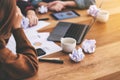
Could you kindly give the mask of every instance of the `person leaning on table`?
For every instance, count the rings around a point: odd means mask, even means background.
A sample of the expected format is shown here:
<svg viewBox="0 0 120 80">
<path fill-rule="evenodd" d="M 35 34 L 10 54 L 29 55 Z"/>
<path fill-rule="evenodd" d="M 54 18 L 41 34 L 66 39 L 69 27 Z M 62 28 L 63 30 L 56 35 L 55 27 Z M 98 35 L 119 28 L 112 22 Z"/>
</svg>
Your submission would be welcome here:
<svg viewBox="0 0 120 80">
<path fill-rule="evenodd" d="M 16 0 L 18 6 L 21 10 L 22 14 L 28 18 L 29 20 L 29 26 L 31 27 L 38 24 L 38 18 L 35 12 L 35 9 L 32 5 L 30 1 L 31 0 Z"/>
<path fill-rule="evenodd" d="M 61 11 L 67 7 L 75 7 L 81 9 L 88 9 L 90 5 L 94 5 L 96 3 L 95 0 L 31 0 L 32 5 L 37 6 L 35 5 L 39 6 L 43 5 L 47 6 L 49 10 L 56 11 Z"/>
<path fill-rule="evenodd" d="M 17 7 L 16 6 L 16 1 L 14 0 L 0 0 L 0 80 L 25 80 L 23 79 L 32 76 L 36 74 L 38 70 L 38 62 L 36 54 L 36 50 L 33 48 L 25 35 L 21 26 L 22 15 L 19 8 Z M 6 47 L 6 45 L 9 39 L 11 34 L 13 34 L 14 37 L 16 42 L 16 54 L 14 53 Z"/>
</svg>

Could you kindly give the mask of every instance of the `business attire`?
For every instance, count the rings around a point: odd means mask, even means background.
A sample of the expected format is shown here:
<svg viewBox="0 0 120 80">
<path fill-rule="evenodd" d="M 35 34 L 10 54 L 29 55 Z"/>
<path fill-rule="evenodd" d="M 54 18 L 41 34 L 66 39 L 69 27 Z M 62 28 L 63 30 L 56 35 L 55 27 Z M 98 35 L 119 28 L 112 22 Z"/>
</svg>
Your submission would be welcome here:
<svg viewBox="0 0 120 80">
<path fill-rule="evenodd" d="M 95 0 L 74 0 L 76 4 L 79 9 L 84 9 L 89 8 L 90 5 L 94 5 L 96 3 Z M 30 0 L 31 4 L 35 6 L 35 5 L 39 4 L 37 3 L 44 1 L 42 2 L 46 2 L 57 1 L 55 0 Z M 64 1 L 70 1 L 68 0 L 61 0 Z"/>
<path fill-rule="evenodd" d="M 25 35 L 22 28 L 17 28 L 19 29 L 11 30 L 13 31 L 9 34 L 8 35 L 1 38 L 0 36 L 0 80 L 25 80 L 22 78 L 25 78 L 33 75 L 37 73 L 38 69 L 38 61 L 36 55 L 36 50 L 33 48 L 28 40 Z M 11 34 L 12 33 L 13 33 L 14 39 L 15 37 L 16 45 L 16 54 L 12 52 L 12 51 L 7 48 L 6 49 L 6 44 L 7 44 Z"/>
</svg>

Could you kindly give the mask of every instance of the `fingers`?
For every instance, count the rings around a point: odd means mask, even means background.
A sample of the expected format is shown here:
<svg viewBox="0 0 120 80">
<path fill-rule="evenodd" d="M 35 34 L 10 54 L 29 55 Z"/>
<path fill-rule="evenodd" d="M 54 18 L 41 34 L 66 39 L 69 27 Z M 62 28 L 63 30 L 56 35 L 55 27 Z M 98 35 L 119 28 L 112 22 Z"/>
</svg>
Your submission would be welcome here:
<svg viewBox="0 0 120 80">
<path fill-rule="evenodd" d="M 60 6 L 59 4 L 59 6 L 57 5 L 55 6 L 53 6 L 49 9 L 51 10 L 58 11 L 56 12 L 62 11 L 65 7 L 64 6 Z"/>
<path fill-rule="evenodd" d="M 38 18 L 36 16 L 30 15 L 29 15 L 28 19 L 29 17 L 29 25 L 30 27 L 34 26 L 38 24 Z"/>
<path fill-rule="evenodd" d="M 38 24 L 38 18 L 34 11 L 33 10 L 29 10 L 27 13 L 27 16 L 29 20 L 29 24 L 30 28 L 32 26 L 34 26 Z"/>
<path fill-rule="evenodd" d="M 17 5 L 16 10 L 16 14 L 20 14 L 18 15 L 22 16 L 22 14 L 20 9 Z"/>
<path fill-rule="evenodd" d="M 49 10 L 58 11 L 56 12 L 61 11 L 65 8 L 65 7 L 63 2 L 59 1 L 55 1 L 50 3 L 49 3 L 48 8 Z"/>
<path fill-rule="evenodd" d="M 57 7 L 56 5 L 56 10 L 57 12 L 62 11 L 65 7 L 62 5 L 58 5 Z"/>
<path fill-rule="evenodd" d="M 48 3 L 47 7 L 48 5 L 48 8 L 52 7 L 52 6 L 57 4 L 58 2 L 57 1 L 53 1 L 53 2 Z"/>
</svg>

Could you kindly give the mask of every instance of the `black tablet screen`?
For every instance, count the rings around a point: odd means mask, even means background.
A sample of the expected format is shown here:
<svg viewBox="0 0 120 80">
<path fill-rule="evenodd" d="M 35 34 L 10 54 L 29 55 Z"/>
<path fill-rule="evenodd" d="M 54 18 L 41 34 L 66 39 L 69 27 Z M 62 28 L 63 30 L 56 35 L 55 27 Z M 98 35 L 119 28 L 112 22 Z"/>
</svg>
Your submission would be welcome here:
<svg viewBox="0 0 120 80">
<path fill-rule="evenodd" d="M 80 15 L 76 13 L 77 12 L 70 10 L 72 11 L 66 11 L 54 13 L 52 15 L 55 19 L 60 20 L 64 19 L 77 17 L 80 16 Z"/>
</svg>

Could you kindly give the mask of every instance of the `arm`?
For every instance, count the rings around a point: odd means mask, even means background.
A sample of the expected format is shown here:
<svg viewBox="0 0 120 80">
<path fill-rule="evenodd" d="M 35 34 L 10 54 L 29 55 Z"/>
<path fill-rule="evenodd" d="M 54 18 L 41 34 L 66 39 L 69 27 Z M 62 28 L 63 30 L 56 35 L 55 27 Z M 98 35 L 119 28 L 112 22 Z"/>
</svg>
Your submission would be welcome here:
<svg viewBox="0 0 120 80">
<path fill-rule="evenodd" d="M 67 7 L 73 7 L 81 9 L 86 9 L 90 7 L 88 6 L 95 4 L 95 0 L 76 0 L 72 1 L 55 1 L 48 3 L 48 6 L 49 10 L 57 11 L 61 11 L 63 9 Z"/>
<path fill-rule="evenodd" d="M 0 63 L 2 64 L 2 68 L 1 68 L 3 72 L 6 72 L 8 76 L 6 77 L 11 77 L 11 79 L 16 80 L 14 79 L 19 79 L 32 76 L 32 75 L 36 74 L 36 73 L 38 70 L 38 65 L 37 61 L 36 52 L 35 50 L 31 45 L 27 39 L 22 29 L 21 28 L 14 30 L 13 33 L 14 36 L 16 41 L 17 47 L 16 46 L 17 52 L 17 54 L 16 55 L 9 50 L 9 49 L 4 46 L 6 45 L 1 45 L 4 47 L 0 48 Z M 7 75 L 5 74 L 4 74 L 5 76 Z"/>
<path fill-rule="evenodd" d="M 6 79 L 7 78 L 12 78 L 9 80 L 14 80 L 23 78 L 31 76 L 35 74 L 38 70 L 38 63 L 36 55 L 36 52 L 34 48 L 33 48 L 28 40 L 25 35 L 20 25 L 21 25 L 22 14 L 20 14 L 20 9 L 16 14 L 16 18 L 13 20 L 17 21 L 14 23 L 13 32 L 12 30 L 16 43 L 16 53 L 17 51 L 16 55 L 9 50 L 9 49 L 5 47 L 5 43 L 6 44 L 4 39 L 0 38 L 0 71 L 3 71 L 1 72 L 0 73 L 0 74 L 4 75 Z"/>
<path fill-rule="evenodd" d="M 49 3 L 48 4 L 48 9 L 50 10 L 57 11 L 61 11 L 67 7 L 77 7 L 76 3 L 74 2 L 76 1 L 54 1 Z"/>
<path fill-rule="evenodd" d="M 29 1 L 28 2 L 20 0 L 17 0 L 17 4 L 19 8 L 20 8 L 22 13 L 23 13 L 24 16 L 28 17 L 29 21 L 29 25 L 30 27 L 36 25 L 37 25 L 38 21 L 38 18 L 35 12 L 35 9 Z"/>
</svg>

